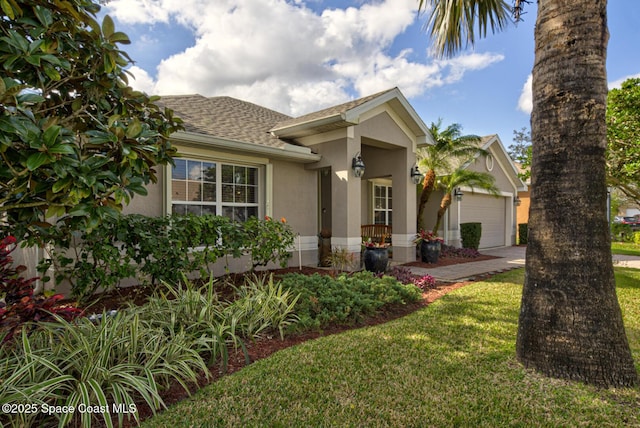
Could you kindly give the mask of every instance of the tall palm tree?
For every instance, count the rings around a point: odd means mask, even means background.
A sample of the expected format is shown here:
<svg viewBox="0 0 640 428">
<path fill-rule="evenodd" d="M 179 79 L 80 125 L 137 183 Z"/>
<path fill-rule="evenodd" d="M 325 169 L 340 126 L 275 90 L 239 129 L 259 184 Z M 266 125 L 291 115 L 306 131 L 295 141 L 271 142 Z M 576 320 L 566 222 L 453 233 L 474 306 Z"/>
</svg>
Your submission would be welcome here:
<svg viewBox="0 0 640 428">
<path fill-rule="evenodd" d="M 462 135 L 462 125 L 454 123 L 442 130 L 442 118 L 435 123 L 431 123 L 429 129 L 435 143 L 419 149 L 417 155 L 419 168 L 426 171 L 422 186 L 418 207 L 417 220 L 418 230 L 425 229 L 424 218 L 424 211 L 431 194 L 435 190 L 437 177 L 442 174 L 447 174 L 459 164 L 461 159 L 469 159 L 479 154 L 486 153 L 479 146 L 481 139 L 475 135 Z"/>
<path fill-rule="evenodd" d="M 437 219 L 432 232 L 436 234 L 440 226 L 443 217 L 452 202 L 452 194 L 456 188 L 465 186 L 473 189 L 477 188 L 485 190 L 491 194 L 498 196 L 499 190 L 495 185 L 495 180 L 493 176 L 487 173 L 472 171 L 459 167 L 450 174 L 442 177 L 439 184 L 444 192 L 437 214 Z"/>
<path fill-rule="evenodd" d="M 605 119 L 607 87 L 605 62 L 608 38 L 606 0 L 538 0 L 533 75 L 531 198 L 526 268 L 516 346 L 517 358 L 523 365 L 537 370 L 549 376 L 577 380 L 605 387 L 629 386 L 639 384 L 626 335 L 616 294 L 607 217 L 605 171 L 606 128 Z M 489 27 L 493 32 L 502 29 L 508 21 L 512 7 L 504 0 L 419 0 L 420 10 L 430 8 L 429 24 L 436 48 L 444 56 L 460 51 L 463 41 L 473 46 L 475 29 L 484 37 Z M 516 0 L 513 4 L 517 17 L 525 0 Z"/>
</svg>

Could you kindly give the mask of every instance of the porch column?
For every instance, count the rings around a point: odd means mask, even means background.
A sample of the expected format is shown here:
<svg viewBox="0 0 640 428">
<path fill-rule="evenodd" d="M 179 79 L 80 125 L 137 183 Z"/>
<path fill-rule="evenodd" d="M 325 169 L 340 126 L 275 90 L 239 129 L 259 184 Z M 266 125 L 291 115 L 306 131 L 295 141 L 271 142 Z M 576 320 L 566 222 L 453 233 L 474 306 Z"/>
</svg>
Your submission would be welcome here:
<svg viewBox="0 0 640 428">
<path fill-rule="evenodd" d="M 331 185 L 332 191 L 331 199 L 332 247 L 345 248 L 356 257 L 355 262 L 359 261 L 361 246 L 360 226 L 361 222 L 361 187 L 362 179 L 354 176 L 352 168 L 352 160 L 361 150 L 361 138 L 354 135 L 354 127 L 348 127 L 347 132 L 347 137 L 318 147 L 318 152 L 322 155 L 323 159 L 332 169 Z M 366 158 L 364 162 L 366 167 Z"/>
<path fill-rule="evenodd" d="M 403 263 L 416 261 L 416 245 L 412 242 L 415 238 L 416 232 L 417 214 L 416 210 L 417 198 L 417 189 L 415 184 L 411 180 L 410 175 L 410 171 L 415 162 L 415 153 L 408 149 L 397 150 L 389 151 L 389 162 L 392 167 L 393 205 L 393 226 L 392 233 L 393 261 Z"/>
</svg>

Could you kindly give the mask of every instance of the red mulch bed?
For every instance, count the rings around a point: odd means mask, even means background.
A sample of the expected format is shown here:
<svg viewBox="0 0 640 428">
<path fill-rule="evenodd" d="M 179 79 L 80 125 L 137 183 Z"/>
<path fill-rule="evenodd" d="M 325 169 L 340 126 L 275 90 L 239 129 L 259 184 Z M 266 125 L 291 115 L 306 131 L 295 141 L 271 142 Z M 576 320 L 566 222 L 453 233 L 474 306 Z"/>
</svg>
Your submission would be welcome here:
<svg viewBox="0 0 640 428">
<path fill-rule="evenodd" d="M 456 283 L 440 283 L 434 288 L 424 292 L 421 301 L 405 305 L 393 305 L 383 308 L 378 314 L 352 326 L 332 326 L 320 331 L 309 332 L 287 336 L 282 341 L 279 336 L 263 338 L 246 344 L 249 356 L 252 362 L 265 358 L 278 351 L 319 337 L 330 335 L 361 327 L 377 325 L 402 317 L 428 305 L 440 297 L 472 282 L 460 282 Z M 102 296 L 99 300 L 89 307 L 88 312 L 96 312 L 123 307 L 126 302 L 144 303 L 151 289 L 140 287 L 129 287 L 115 290 Z M 230 356 L 226 373 L 218 363 L 210 368 L 211 378 L 209 382 L 203 377 L 198 385 L 191 385 L 190 389 L 193 394 L 197 389 L 217 380 L 227 374 L 233 373 L 243 368 L 246 364 L 244 353 L 239 351 Z M 480 257 L 469 259 L 465 258 L 451 257 L 439 258 L 438 264 L 430 264 L 419 262 L 408 263 L 404 266 L 415 266 L 428 268 L 491 259 L 496 257 L 481 255 Z M 178 384 L 174 383 L 170 388 L 162 393 L 163 400 L 167 406 L 187 398 L 189 394 Z M 295 268 L 279 269 L 272 271 L 275 276 L 290 272 L 330 274 L 332 270 L 307 267 L 301 269 Z M 142 402 L 137 407 L 139 419 L 143 420 L 152 416 L 151 410 Z M 135 426 L 133 419 L 129 422 L 125 420 L 124 427 Z M 99 420 L 96 426 L 103 426 Z M 240 275 L 234 279 L 239 280 Z"/>
</svg>

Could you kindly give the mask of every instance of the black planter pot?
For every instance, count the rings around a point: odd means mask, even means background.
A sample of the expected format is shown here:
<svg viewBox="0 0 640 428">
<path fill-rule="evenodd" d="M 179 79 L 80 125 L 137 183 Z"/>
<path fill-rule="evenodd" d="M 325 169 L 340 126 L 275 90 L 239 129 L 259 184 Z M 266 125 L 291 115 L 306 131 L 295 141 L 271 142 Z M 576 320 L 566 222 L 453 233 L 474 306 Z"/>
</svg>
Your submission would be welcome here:
<svg viewBox="0 0 640 428">
<path fill-rule="evenodd" d="M 423 241 L 421 244 L 421 258 L 422 262 L 429 263 L 438 263 L 438 258 L 440 251 L 440 242 L 431 242 Z"/>
<path fill-rule="evenodd" d="M 381 248 L 374 247 L 372 248 L 366 247 L 363 254 L 365 269 L 368 271 L 376 273 L 381 273 L 385 272 L 387 267 L 388 261 L 388 249 L 383 247 Z"/>
</svg>

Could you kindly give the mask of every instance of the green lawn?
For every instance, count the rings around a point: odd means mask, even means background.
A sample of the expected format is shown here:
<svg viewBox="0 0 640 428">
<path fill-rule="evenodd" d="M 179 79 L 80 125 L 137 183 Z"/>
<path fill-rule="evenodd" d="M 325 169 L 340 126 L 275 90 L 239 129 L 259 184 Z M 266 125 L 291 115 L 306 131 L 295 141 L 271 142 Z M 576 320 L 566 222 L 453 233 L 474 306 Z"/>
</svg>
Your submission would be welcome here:
<svg viewBox="0 0 640 428">
<path fill-rule="evenodd" d="M 616 242 L 612 242 L 612 253 L 615 254 L 627 255 L 640 256 L 640 245 L 632 243 Z"/>
<path fill-rule="evenodd" d="M 217 382 L 145 423 L 145 427 L 237 426 L 268 427 L 438 427 L 443 426 L 496 427 L 500 426 L 531 427 L 565 426 L 614 427 L 640 426 L 640 388 L 621 390 L 600 390 L 580 384 L 549 379 L 523 369 L 514 358 L 519 304 L 524 272 L 520 269 L 499 275 L 488 281 L 475 283 L 445 296 L 428 307 L 408 316 L 386 324 L 313 340 L 277 353 Z M 640 270 L 616 268 L 619 296 L 636 365 L 640 370 Z"/>
</svg>

